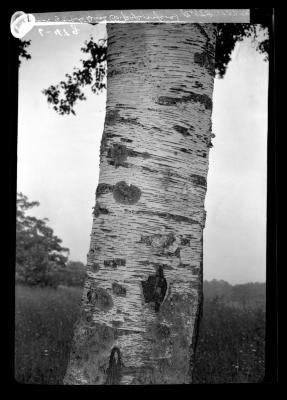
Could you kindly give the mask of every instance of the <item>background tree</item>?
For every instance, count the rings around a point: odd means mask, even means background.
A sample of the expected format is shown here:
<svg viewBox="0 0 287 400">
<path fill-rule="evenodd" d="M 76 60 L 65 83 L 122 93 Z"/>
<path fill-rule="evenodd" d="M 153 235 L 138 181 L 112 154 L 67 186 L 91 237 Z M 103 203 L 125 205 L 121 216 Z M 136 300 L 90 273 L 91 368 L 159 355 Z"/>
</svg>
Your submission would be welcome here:
<svg viewBox="0 0 287 400">
<path fill-rule="evenodd" d="M 56 236 L 51 228 L 47 224 L 48 218 L 40 219 L 27 215 L 27 211 L 36 206 L 39 206 L 40 203 L 36 201 L 29 202 L 27 196 L 21 193 L 17 193 L 16 232 L 16 281 L 30 285 L 39 285 L 44 286 L 53 284 L 52 274 L 61 268 L 65 268 L 68 258 L 69 249 L 61 246 L 62 240 Z"/>
</svg>

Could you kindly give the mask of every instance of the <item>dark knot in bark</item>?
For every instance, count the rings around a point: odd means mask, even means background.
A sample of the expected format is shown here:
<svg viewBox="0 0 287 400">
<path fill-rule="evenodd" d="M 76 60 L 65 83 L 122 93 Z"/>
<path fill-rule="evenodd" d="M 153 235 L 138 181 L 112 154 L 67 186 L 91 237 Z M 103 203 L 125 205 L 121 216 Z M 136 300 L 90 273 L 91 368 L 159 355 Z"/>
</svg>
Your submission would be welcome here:
<svg viewBox="0 0 287 400">
<path fill-rule="evenodd" d="M 167 287 L 167 282 L 164 276 L 163 270 L 162 266 L 159 266 L 155 275 L 150 275 L 146 281 L 142 281 L 142 285 L 144 298 L 146 303 L 153 302 L 154 302 L 155 307 L 155 311 L 159 311 L 160 306 L 164 299 L 166 293 Z"/>
<path fill-rule="evenodd" d="M 109 362 L 109 366 L 107 370 L 107 378 L 105 384 L 111 385 L 120 384 L 122 373 L 122 368 L 123 364 L 121 359 L 121 355 L 120 351 L 118 347 L 113 347 L 110 357 Z"/>
</svg>

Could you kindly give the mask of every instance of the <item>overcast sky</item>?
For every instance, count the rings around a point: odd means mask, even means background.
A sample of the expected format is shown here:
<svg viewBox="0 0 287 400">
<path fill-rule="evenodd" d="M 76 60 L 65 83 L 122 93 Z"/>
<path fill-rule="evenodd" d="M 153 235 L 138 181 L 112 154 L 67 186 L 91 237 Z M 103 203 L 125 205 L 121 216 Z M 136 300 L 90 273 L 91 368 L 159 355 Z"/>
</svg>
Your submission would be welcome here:
<svg viewBox="0 0 287 400">
<path fill-rule="evenodd" d="M 40 218 L 47 217 L 56 235 L 63 239 L 63 245 L 70 248 L 70 259 L 85 262 L 89 246 L 92 221 L 92 215 L 99 172 L 99 149 L 105 114 L 105 93 L 98 95 L 88 92 L 87 101 L 80 102 L 76 108 L 77 116 L 60 116 L 48 106 L 46 98 L 40 91 L 64 79 L 65 73 L 71 73 L 74 66 L 80 66 L 79 60 L 85 56 L 80 49 L 92 34 L 94 39 L 106 37 L 105 24 L 94 25 L 77 25 L 77 35 L 70 26 L 44 27 L 42 32 L 36 27 L 23 38 L 32 42 L 29 51 L 32 57 L 30 61 L 23 60 L 19 72 L 18 170 L 17 187 L 31 200 L 40 201 L 40 206 L 32 213 Z M 214 146 L 211 150 L 206 202 L 207 218 L 204 233 L 204 279 L 223 279 L 233 284 L 265 280 L 266 230 L 266 179 L 268 63 L 263 61 L 263 56 L 257 53 L 254 46 L 248 39 L 236 45 L 225 79 L 215 79 L 213 115 Z M 55 29 L 59 29 L 62 35 L 54 33 Z M 69 35 L 65 35 L 63 27 Z"/>
</svg>

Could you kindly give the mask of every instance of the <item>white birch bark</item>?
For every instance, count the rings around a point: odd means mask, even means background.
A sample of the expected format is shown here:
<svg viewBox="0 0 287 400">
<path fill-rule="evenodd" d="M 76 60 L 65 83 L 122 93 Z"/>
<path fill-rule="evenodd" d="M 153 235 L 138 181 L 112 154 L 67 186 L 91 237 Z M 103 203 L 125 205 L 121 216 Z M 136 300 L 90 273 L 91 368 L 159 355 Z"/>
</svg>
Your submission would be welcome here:
<svg viewBox="0 0 287 400">
<path fill-rule="evenodd" d="M 205 218 L 204 205 L 208 167 L 208 154 L 212 136 L 211 127 L 212 98 L 214 75 L 215 26 L 210 24 L 110 24 L 108 28 L 108 59 L 107 110 L 101 152 L 99 185 L 97 189 L 90 248 L 87 259 L 87 275 L 82 302 L 82 315 L 76 326 L 70 360 L 64 384 L 159 384 L 191 383 L 196 332 L 202 299 L 202 241 Z M 160 275 L 163 270 L 161 281 L 166 280 L 167 290 L 159 287 L 158 291 L 165 299 L 152 302 L 145 290 L 150 280 Z"/>
</svg>

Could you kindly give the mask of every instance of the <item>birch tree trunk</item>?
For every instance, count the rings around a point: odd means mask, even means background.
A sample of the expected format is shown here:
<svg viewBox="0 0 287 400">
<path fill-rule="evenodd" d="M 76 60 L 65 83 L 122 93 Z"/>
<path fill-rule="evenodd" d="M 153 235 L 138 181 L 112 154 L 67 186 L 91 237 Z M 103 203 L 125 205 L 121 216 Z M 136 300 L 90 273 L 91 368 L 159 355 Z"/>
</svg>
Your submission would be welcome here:
<svg viewBox="0 0 287 400">
<path fill-rule="evenodd" d="M 82 311 L 80 319 L 76 325 L 70 359 L 64 384 L 172 384 L 191 383 L 197 327 L 202 301 L 203 230 L 205 222 L 204 205 L 208 167 L 208 154 L 212 136 L 211 127 L 212 98 L 214 75 L 215 26 L 211 24 L 112 24 L 108 25 L 108 50 L 107 65 L 108 71 L 106 119 L 101 147 L 99 184 L 97 188 L 90 248 L 87 258 L 87 276 L 82 301 Z"/>
</svg>

